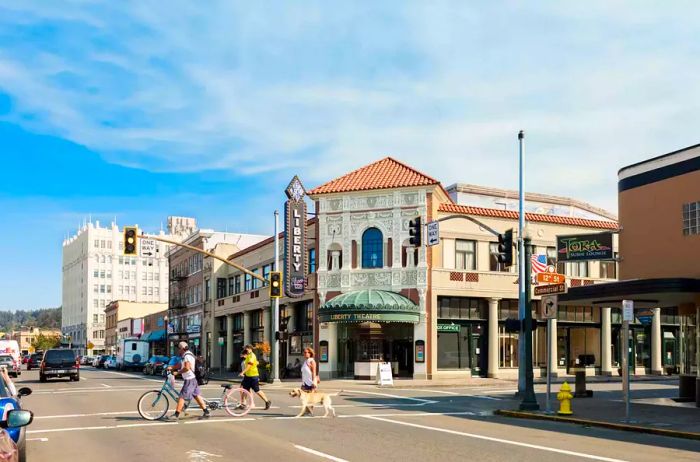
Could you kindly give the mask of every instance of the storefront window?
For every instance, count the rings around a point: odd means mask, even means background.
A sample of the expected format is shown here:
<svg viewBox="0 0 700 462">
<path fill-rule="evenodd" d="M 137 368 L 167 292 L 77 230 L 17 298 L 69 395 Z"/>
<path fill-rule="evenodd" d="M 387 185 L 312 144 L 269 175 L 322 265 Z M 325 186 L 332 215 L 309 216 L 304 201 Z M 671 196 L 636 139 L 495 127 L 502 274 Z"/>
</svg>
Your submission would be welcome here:
<svg viewBox="0 0 700 462">
<path fill-rule="evenodd" d="M 455 245 L 455 269 L 462 270 L 476 270 L 476 241 L 457 239 Z"/>
<path fill-rule="evenodd" d="M 470 350 L 469 338 L 470 340 L 469 326 L 453 326 L 458 331 L 452 332 L 442 332 L 438 331 L 438 369 L 471 369 Z"/>
<path fill-rule="evenodd" d="M 499 328 L 499 367 L 504 368 L 513 368 L 518 367 L 518 353 L 519 333 L 509 333 L 505 332 L 505 326 L 501 325 Z"/>
<path fill-rule="evenodd" d="M 448 319 L 477 319 L 484 320 L 488 318 L 488 301 L 485 299 L 465 297 L 438 297 L 438 317 Z"/>
</svg>

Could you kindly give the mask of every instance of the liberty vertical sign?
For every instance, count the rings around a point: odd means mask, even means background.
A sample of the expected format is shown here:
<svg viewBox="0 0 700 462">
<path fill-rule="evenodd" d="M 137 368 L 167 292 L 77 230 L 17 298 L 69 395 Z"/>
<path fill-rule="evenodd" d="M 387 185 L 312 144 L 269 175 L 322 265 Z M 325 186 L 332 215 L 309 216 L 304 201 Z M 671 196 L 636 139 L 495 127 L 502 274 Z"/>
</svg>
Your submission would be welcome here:
<svg viewBox="0 0 700 462">
<path fill-rule="evenodd" d="M 304 198 L 306 193 L 302 184 L 296 175 L 285 191 L 288 198 L 285 204 L 285 294 L 290 297 L 303 297 L 306 284 L 307 262 L 306 222 L 307 206 Z"/>
</svg>

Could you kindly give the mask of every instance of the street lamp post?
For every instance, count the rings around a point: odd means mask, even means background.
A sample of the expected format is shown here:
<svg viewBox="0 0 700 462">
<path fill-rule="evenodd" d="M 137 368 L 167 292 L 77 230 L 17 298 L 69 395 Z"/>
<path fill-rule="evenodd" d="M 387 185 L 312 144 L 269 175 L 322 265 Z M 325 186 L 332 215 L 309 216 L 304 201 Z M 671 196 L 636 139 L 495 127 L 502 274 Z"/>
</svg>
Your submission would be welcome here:
<svg viewBox="0 0 700 462">
<path fill-rule="evenodd" d="M 278 337 L 279 325 L 279 297 L 271 298 L 272 320 L 272 337 L 273 335 L 271 352 L 272 358 L 272 375 L 273 383 L 280 383 L 279 372 L 280 368 L 279 363 L 280 351 L 280 342 Z M 279 271 L 279 233 L 278 229 L 279 225 L 279 213 L 276 209 L 274 212 L 274 254 L 273 271 Z"/>
</svg>

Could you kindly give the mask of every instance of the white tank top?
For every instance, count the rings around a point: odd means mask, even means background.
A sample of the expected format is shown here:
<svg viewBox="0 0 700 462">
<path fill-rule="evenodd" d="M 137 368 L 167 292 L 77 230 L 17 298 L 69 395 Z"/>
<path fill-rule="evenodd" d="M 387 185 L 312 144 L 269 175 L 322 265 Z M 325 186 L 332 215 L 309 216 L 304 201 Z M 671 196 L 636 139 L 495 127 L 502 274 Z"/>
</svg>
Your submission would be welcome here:
<svg viewBox="0 0 700 462">
<path fill-rule="evenodd" d="M 314 382 L 313 379 L 313 375 L 310 367 L 310 363 L 314 361 L 313 358 L 309 358 L 302 363 L 301 371 L 301 375 L 303 384 L 307 386 L 313 386 Z"/>
</svg>

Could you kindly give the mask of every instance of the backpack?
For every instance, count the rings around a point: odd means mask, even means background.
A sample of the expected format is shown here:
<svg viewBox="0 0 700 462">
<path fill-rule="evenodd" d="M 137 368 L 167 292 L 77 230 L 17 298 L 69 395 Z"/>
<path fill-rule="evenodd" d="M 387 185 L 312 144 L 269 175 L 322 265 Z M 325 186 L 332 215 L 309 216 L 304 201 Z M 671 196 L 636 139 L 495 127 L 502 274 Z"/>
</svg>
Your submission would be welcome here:
<svg viewBox="0 0 700 462">
<path fill-rule="evenodd" d="M 184 356 L 191 355 L 195 358 L 195 366 L 194 368 L 195 378 L 199 386 L 205 384 L 205 368 L 203 362 L 198 359 L 194 354 L 188 351 Z"/>
</svg>

